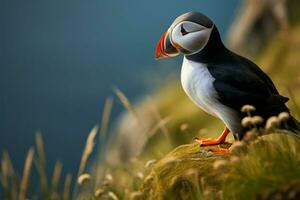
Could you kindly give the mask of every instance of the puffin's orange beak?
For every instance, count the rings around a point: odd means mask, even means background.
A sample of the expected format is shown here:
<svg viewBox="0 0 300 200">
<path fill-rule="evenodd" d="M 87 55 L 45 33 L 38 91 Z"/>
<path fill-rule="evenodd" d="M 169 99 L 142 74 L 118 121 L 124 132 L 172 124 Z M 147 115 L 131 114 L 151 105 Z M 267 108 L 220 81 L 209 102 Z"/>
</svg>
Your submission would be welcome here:
<svg viewBox="0 0 300 200">
<path fill-rule="evenodd" d="M 173 57 L 179 54 L 179 51 L 172 45 L 169 37 L 168 32 L 165 32 L 161 37 L 157 45 L 156 50 L 156 56 L 155 54 L 156 59 L 166 58 Z"/>
<path fill-rule="evenodd" d="M 168 56 L 165 51 L 165 40 L 167 33 L 166 31 L 161 37 L 157 45 L 156 50 L 156 59 L 165 58 L 169 57 Z"/>
</svg>

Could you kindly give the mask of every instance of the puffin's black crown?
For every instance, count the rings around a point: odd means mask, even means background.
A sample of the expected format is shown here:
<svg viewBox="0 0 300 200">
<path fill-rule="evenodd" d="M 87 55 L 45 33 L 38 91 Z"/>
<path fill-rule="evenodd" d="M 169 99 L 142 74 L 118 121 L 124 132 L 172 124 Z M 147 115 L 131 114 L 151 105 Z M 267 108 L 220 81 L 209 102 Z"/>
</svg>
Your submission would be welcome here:
<svg viewBox="0 0 300 200">
<path fill-rule="evenodd" d="M 183 14 L 175 19 L 175 20 L 171 26 L 172 27 L 173 27 L 179 23 L 183 21 L 190 21 L 201 25 L 207 28 L 211 28 L 213 25 L 214 24 L 208 17 L 201 13 L 197 12 L 190 12 Z"/>
</svg>

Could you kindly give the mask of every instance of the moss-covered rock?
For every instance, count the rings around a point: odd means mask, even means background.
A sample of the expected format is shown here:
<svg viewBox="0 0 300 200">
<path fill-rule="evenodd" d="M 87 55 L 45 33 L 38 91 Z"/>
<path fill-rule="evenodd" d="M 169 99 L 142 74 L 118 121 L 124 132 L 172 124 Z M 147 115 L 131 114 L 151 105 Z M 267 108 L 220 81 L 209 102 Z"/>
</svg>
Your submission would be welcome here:
<svg viewBox="0 0 300 200">
<path fill-rule="evenodd" d="M 212 170 L 214 162 L 225 157 L 225 155 L 218 154 L 214 154 L 209 150 L 219 148 L 217 147 L 202 147 L 197 143 L 193 143 L 191 144 L 183 145 L 176 148 L 156 163 L 149 174 L 145 179 L 142 190 L 146 199 L 197 199 L 204 194 L 203 193 L 202 189 L 199 185 L 199 181 L 205 181 L 202 177 L 208 178 L 215 175 Z"/>
<path fill-rule="evenodd" d="M 267 194 L 267 196 L 278 190 L 295 182 L 300 182 L 300 172 L 299 168 L 300 158 L 297 153 L 300 152 L 300 139 L 289 133 L 277 133 L 262 136 L 257 138 L 256 136 L 244 141 L 240 141 L 233 144 L 230 148 L 230 154 L 226 155 L 220 155 L 212 154 L 210 149 L 220 147 L 201 147 L 196 143 L 179 146 L 165 156 L 153 166 L 148 176 L 146 176 L 142 185 L 141 189 L 144 199 L 192 199 L 254 199 Z M 222 147 L 228 148 L 229 144 Z"/>
</svg>

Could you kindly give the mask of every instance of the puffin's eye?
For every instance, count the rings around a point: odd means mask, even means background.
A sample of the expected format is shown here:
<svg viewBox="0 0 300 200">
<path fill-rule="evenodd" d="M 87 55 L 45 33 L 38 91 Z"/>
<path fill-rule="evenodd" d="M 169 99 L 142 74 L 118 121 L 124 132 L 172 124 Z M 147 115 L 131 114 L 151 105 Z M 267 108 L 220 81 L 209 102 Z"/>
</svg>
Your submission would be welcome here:
<svg viewBox="0 0 300 200">
<path fill-rule="evenodd" d="M 205 27 L 199 24 L 198 24 L 191 22 L 182 22 L 184 23 L 180 24 L 180 31 L 182 35 L 182 36 L 186 35 L 190 33 L 201 31 L 207 28 L 205 28 Z"/>
<path fill-rule="evenodd" d="M 187 32 L 184 28 L 182 23 L 181 25 L 181 33 L 183 36 L 188 34 L 190 32 Z"/>
</svg>

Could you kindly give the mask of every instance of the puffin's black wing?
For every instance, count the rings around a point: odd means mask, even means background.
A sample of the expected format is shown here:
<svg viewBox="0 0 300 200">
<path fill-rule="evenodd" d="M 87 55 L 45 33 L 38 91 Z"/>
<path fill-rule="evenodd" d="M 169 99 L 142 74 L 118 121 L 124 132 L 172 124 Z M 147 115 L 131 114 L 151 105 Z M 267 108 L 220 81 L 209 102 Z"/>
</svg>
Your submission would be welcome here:
<svg viewBox="0 0 300 200">
<path fill-rule="evenodd" d="M 239 111 L 243 105 L 249 104 L 254 106 L 262 111 L 261 115 L 269 115 L 280 112 L 288 110 L 284 103 L 288 101 L 288 98 L 281 96 L 278 92 L 276 88 L 271 80 L 259 67 L 247 59 L 234 54 L 224 63 L 221 63 L 208 65 L 208 69 L 211 74 L 215 78 L 214 85 L 219 97 L 219 101 L 223 104 Z M 271 113 L 264 113 L 266 112 L 273 112 Z"/>
</svg>

